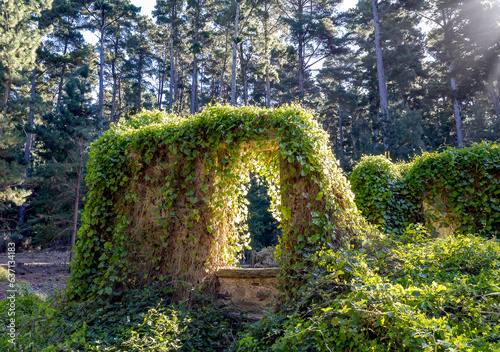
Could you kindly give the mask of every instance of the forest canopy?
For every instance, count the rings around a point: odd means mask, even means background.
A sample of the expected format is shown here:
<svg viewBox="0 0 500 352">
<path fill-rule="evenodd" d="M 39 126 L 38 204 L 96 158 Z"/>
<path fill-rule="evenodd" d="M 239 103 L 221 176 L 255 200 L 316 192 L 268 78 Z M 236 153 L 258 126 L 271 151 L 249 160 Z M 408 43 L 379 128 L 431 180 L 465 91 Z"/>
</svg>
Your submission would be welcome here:
<svg viewBox="0 0 500 352">
<path fill-rule="evenodd" d="M 142 110 L 160 109 L 184 116 L 201 112 L 208 104 L 216 102 L 242 106 L 277 107 L 290 103 L 299 103 L 314 112 L 330 135 L 331 148 L 348 174 L 363 155 L 389 155 L 394 160 L 410 160 L 414 155 L 442 150 L 445 146 L 466 147 L 480 141 L 499 141 L 500 114 L 499 1 L 365 0 L 354 1 L 351 8 L 338 0 L 319 1 L 315 0 L 158 0 L 150 16 L 141 14 L 140 9 L 128 0 L 1 0 L 0 5 L 0 134 L 0 226 L 5 238 L 27 246 L 69 245 L 80 225 L 79 217 L 87 191 L 85 179 L 89 147 L 109 126 Z"/>
</svg>

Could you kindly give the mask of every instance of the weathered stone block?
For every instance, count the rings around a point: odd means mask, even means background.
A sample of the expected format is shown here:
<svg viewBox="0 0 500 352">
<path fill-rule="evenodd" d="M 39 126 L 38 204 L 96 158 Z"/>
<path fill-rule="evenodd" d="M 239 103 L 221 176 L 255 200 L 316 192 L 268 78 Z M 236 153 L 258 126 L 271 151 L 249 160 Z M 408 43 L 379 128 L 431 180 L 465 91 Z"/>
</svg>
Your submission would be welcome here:
<svg viewBox="0 0 500 352">
<path fill-rule="evenodd" d="M 277 286 L 276 278 L 281 270 L 280 268 L 248 268 L 242 269 L 238 268 L 222 269 L 216 273 L 219 283 L 218 296 L 219 301 L 235 312 L 240 313 L 248 314 L 257 319 L 262 317 L 264 310 L 273 307 L 277 300 L 279 293 Z"/>
</svg>

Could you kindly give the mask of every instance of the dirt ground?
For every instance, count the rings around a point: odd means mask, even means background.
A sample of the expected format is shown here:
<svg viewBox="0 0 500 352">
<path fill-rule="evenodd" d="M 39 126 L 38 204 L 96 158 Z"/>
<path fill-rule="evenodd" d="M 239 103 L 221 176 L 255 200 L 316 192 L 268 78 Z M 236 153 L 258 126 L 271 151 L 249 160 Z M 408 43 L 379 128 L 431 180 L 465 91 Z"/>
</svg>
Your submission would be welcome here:
<svg viewBox="0 0 500 352">
<path fill-rule="evenodd" d="M 14 258 L 15 264 L 15 273 L 17 282 L 25 282 L 29 283 L 35 292 L 39 293 L 50 294 L 66 287 L 66 281 L 69 274 L 69 252 L 47 251 L 35 251 L 33 252 L 24 252 L 16 253 Z M 0 300 L 6 299 L 6 292 L 9 281 L 0 282 Z M 6 253 L 0 253 L 0 266 L 7 268 L 9 260 Z"/>
</svg>

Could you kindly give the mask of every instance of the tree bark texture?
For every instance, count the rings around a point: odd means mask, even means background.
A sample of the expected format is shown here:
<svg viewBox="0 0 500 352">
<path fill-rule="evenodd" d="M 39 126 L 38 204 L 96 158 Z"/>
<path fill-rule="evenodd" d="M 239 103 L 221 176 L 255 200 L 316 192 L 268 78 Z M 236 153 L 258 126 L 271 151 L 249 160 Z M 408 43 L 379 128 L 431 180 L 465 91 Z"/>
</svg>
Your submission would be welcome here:
<svg viewBox="0 0 500 352">
<path fill-rule="evenodd" d="M 448 19 L 443 9 L 442 14 L 443 20 L 444 40 L 445 44 L 446 56 L 448 60 L 448 71 L 450 75 L 451 96 L 453 103 L 453 108 L 456 128 L 457 136 L 457 143 L 459 148 L 463 148 L 463 137 L 462 124 L 460 112 L 460 108 L 457 97 L 457 93 L 456 80 L 454 70 L 454 57 L 451 52 L 451 44 L 450 31 L 452 31 L 452 23 Z"/>
<path fill-rule="evenodd" d="M 384 134 L 383 137 L 383 143 L 386 150 L 388 149 L 387 126 L 389 114 L 388 107 L 388 101 L 386 83 L 385 72 L 382 53 L 382 49 L 380 41 L 380 23 L 378 7 L 378 0 L 372 0 L 373 13 L 374 21 L 374 36 L 376 52 L 377 69 L 378 79 L 378 84 L 380 100 L 380 104 L 382 115 L 382 125 Z"/>
<path fill-rule="evenodd" d="M 341 166 L 343 166 L 344 156 L 344 150 L 343 145 L 344 141 L 343 136 L 343 130 L 342 111 L 342 110 L 339 104 L 339 106 L 339 121 L 338 119 L 339 127 L 339 134 L 340 160 Z"/>
<path fill-rule="evenodd" d="M 30 99 L 28 120 L 29 130 L 26 135 L 27 136 L 24 154 L 24 162 L 26 166 L 24 175 L 26 179 L 29 171 L 29 163 L 31 154 L 32 142 L 32 132 L 34 125 L 34 106 L 36 98 L 36 72 L 37 70 L 35 66 L 32 72 L 31 79 L 31 86 Z M 23 224 L 25 220 L 26 205 L 22 204 L 19 208 L 18 214 L 19 216 L 19 224 Z M 26 189 L 26 186 L 23 186 L 23 189 Z"/>
<path fill-rule="evenodd" d="M 245 60 L 243 49 L 243 43 L 240 43 L 240 60 L 241 72 L 243 80 L 243 91 L 244 105 L 247 106 L 248 104 L 248 83 L 247 70 L 248 62 L 249 61 Z"/>
<path fill-rule="evenodd" d="M 493 105 L 497 118 L 500 119 L 500 98 L 495 89 L 494 84 L 492 79 L 490 79 L 489 82 L 489 89 Z"/>
<path fill-rule="evenodd" d="M 99 105 L 98 122 L 97 120 L 98 126 L 98 135 L 99 137 L 103 135 L 103 105 L 104 97 L 103 99 L 104 89 L 104 43 L 105 29 L 104 24 L 101 28 L 100 47 L 100 56 L 99 79 L 99 88 L 98 101 Z"/>
<path fill-rule="evenodd" d="M 231 94 L 231 105 L 236 105 L 236 77 L 237 45 L 237 41 L 239 34 L 238 26 L 239 22 L 239 19 L 240 5 L 238 1 L 236 1 L 236 7 L 235 22 L 234 29 L 233 52 L 232 71 Z"/>
<path fill-rule="evenodd" d="M 224 87 L 224 78 L 227 60 L 228 43 L 229 27 L 227 27 L 226 30 L 225 41 L 225 45 L 224 60 L 222 69 L 220 82 L 218 95 L 218 99 L 220 102 L 222 95 L 222 94 Z"/>
<path fill-rule="evenodd" d="M 172 111 L 177 95 L 174 96 L 174 75 L 175 77 L 174 70 L 174 41 L 176 26 L 175 28 L 176 12 L 176 6 L 175 2 L 172 7 L 172 25 L 170 43 L 170 73 L 169 96 L 169 111 Z"/>
<path fill-rule="evenodd" d="M 77 172 L 77 180 L 75 192 L 74 211 L 73 218 L 71 242 L 70 253 L 70 263 L 72 258 L 77 236 L 78 215 L 79 207 L 80 194 L 81 180 L 82 170 L 83 148 L 83 138 L 79 136 L 79 160 Z"/>
<path fill-rule="evenodd" d="M 63 86 L 64 84 L 64 80 L 66 68 L 66 64 L 64 61 L 62 66 L 61 73 L 59 81 L 58 89 L 57 104 L 56 106 L 59 107 L 61 102 Z M 63 51 L 63 58 L 66 54 L 69 40 L 68 36 L 65 41 L 65 43 Z"/>
<path fill-rule="evenodd" d="M 112 101 L 111 114 L 110 118 L 111 122 L 115 122 L 116 97 L 117 91 L 117 81 L 116 64 L 116 60 L 118 53 L 119 40 L 117 36 L 115 43 L 114 44 L 114 56 L 111 63 L 112 73 L 113 84 L 112 97 Z"/>
<path fill-rule="evenodd" d="M 197 59 L 198 32 L 199 12 L 199 8 L 197 8 L 196 11 L 194 25 L 195 36 L 194 37 L 193 62 L 192 86 L 191 93 L 191 114 L 197 113 L 197 99 L 198 77 L 197 67 L 198 65 Z"/>
</svg>

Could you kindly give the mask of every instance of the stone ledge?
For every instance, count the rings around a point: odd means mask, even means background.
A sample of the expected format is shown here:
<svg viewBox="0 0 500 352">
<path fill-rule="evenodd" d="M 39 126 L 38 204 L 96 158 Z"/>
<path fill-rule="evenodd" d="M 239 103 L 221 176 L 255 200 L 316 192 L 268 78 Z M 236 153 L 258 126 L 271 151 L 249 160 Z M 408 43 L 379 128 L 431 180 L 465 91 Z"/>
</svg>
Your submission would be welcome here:
<svg viewBox="0 0 500 352">
<path fill-rule="evenodd" d="M 281 268 L 225 268 L 223 269 L 219 269 L 216 273 L 217 276 L 221 278 L 273 278 L 278 276 L 281 271 Z"/>
</svg>

